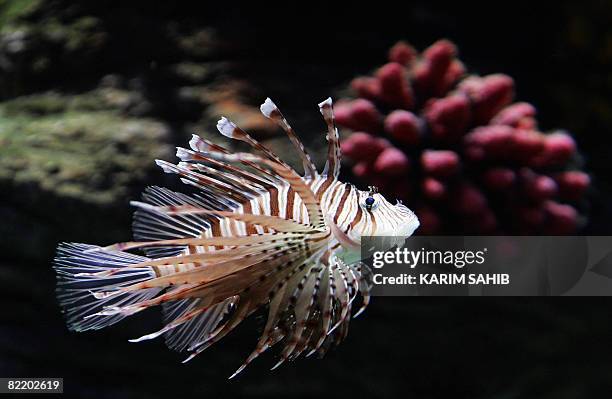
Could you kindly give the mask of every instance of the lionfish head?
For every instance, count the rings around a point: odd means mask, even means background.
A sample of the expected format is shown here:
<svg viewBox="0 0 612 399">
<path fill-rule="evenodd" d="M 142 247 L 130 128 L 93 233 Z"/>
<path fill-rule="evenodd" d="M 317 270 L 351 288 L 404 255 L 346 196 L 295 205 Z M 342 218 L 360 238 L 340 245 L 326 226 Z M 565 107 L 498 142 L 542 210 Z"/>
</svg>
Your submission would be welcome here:
<svg viewBox="0 0 612 399">
<path fill-rule="evenodd" d="M 414 212 L 404 205 L 399 200 L 395 205 L 388 201 L 382 194 L 378 193 L 376 187 L 371 187 L 366 191 L 359 191 L 358 200 L 362 211 L 364 215 L 361 226 L 356 226 L 355 232 L 361 236 L 387 236 L 406 237 L 411 236 L 420 224 L 418 219 Z"/>
</svg>

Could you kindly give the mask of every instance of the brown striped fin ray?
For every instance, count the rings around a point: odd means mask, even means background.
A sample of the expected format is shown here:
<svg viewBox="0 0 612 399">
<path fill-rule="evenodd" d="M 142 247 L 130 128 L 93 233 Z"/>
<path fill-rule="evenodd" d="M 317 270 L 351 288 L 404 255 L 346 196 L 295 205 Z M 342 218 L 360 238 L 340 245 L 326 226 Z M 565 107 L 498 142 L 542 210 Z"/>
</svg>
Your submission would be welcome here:
<svg viewBox="0 0 612 399">
<path fill-rule="evenodd" d="M 234 372 L 230 378 L 234 377 L 256 358 L 280 340 L 278 339 L 273 339 L 275 332 L 279 327 L 279 323 L 281 320 L 281 314 L 286 311 L 290 303 L 291 294 L 298 283 L 308 271 L 307 268 L 313 261 L 309 258 L 292 268 L 285 278 L 283 278 L 269 294 L 271 298 L 268 313 L 267 321 L 261 336 L 255 348 L 239 368 Z"/>
<path fill-rule="evenodd" d="M 201 340 L 217 327 L 225 315 L 229 312 L 231 307 L 234 302 L 233 297 L 211 306 L 193 318 L 169 330 L 164 334 L 166 344 L 169 348 L 180 352 L 185 351 L 192 344 Z M 190 310 L 187 310 L 198 305 L 200 298 L 189 298 L 181 300 L 162 304 L 164 319 L 166 325 L 181 317 Z"/>
<path fill-rule="evenodd" d="M 326 228 L 319 202 L 312 191 L 309 185 L 305 183 L 303 179 L 291 168 L 249 153 L 239 153 L 227 154 L 211 153 L 210 156 L 220 160 L 232 162 L 241 161 L 249 161 L 264 164 L 272 169 L 287 182 L 290 186 L 301 198 L 308 213 L 310 224 L 318 228 Z"/>
<path fill-rule="evenodd" d="M 266 117 L 272 120 L 284 130 L 297 151 L 302 161 L 303 166 L 306 178 L 315 178 L 318 174 L 315 166 L 310 156 L 307 152 L 303 144 L 299 139 L 297 135 L 274 102 L 269 97 L 264 102 L 260 107 L 262 114 Z"/>
<path fill-rule="evenodd" d="M 182 362 L 185 363 L 189 361 L 225 336 L 243 321 L 250 313 L 250 303 L 245 303 L 241 300 L 237 300 L 235 304 L 236 309 L 231 312 L 228 320 L 222 324 L 214 331 L 208 334 L 207 339 L 204 340 L 201 345 L 194 349 L 192 353 Z"/>
<path fill-rule="evenodd" d="M 338 263 L 340 270 L 340 272 L 347 286 L 348 291 L 349 295 L 349 301 L 351 304 L 356 297 L 358 293 L 358 280 L 355 274 L 353 269 L 348 266 L 341 260 L 339 260 Z"/>
<path fill-rule="evenodd" d="M 293 262 L 283 273 L 278 275 L 278 279 L 273 282 L 274 283 L 267 292 L 269 305 L 267 321 L 256 347 L 239 368 L 230 377 L 230 379 L 234 377 L 256 358 L 283 338 L 283 333 L 274 333 L 280 330 L 278 326 L 280 319 L 279 315 L 286 309 L 289 297 L 289 291 L 292 286 L 291 281 L 300 277 L 307 267 L 312 261 L 312 255 L 306 258 L 302 258 L 300 262 Z"/>
<path fill-rule="evenodd" d="M 102 248 L 103 250 L 120 251 L 125 251 L 140 248 L 160 246 L 183 246 L 187 245 L 200 246 L 249 246 L 269 242 L 277 242 L 288 238 L 297 237 L 299 233 L 289 232 L 291 233 L 275 233 L 255 234 L 243 236 L 227 237 L 186 238 L 152 241 L 133 241 L 116 243 Z M 95 249 L 89 252 L 95 251 Z"/>
<path fill-rule="evenodd" d="M 199 253 L 194 253 L 182 254 L 170 257 L 150 259 L 130 265 L 131 268 L 136 268 L 159 266 L 187 264 L 196 262 L 202 265 L 207 266 L 223 261 L 251 256 L 260 252 L 264 253 L 269 252 L 273 249 L 280 249 L 284 246 L 290 246 L 304 239 L 301 237 L 295 237 L 282 244 L 271 242 L 265 242 L 254 246 L 230 247 L 209 252 Z M 119 269 L 110 269 L 113 270 L 121 270 Z"/>
<path fill-rule="evenodd" d="M 223 147 L 213 143 L 194 134 L 189 143 L 192 150 L 197 151 L 199 155 L 222 154 L 228 155 L 232 153 Z M 274 174 L 269 170 L 262 167 L 257 163 L 247 160 L 238 161 L 246 166 L 249 166 L 273 182 L 279 180 L 278 176 Z"/>
<path fill-rule="evenodd" d="M 220 197 L 227 197 L 240 203 L 254 197 L 256 193 L 247 186 L 234 182 L 221 181 L 217 178 L 194 171 L 184 165 L 177 165 L 161 160 L 156 160 L 157 165 L 161 167 L 166 173 L 173 173 L 182 176 L 194 185 L 203 191 L 214 193 Z"/>
<path fill-rule="evenodd" d="M 318 351 L 327 337 L 327 333 L 330 329 L 332 317 L 333 294 L 330 287 L 332 280 L 330 277 L 331 271 L 327 265 L 324 269 L 320 287 L 318 292 L 317 299 L 318 306 L 320 310 L 320 326 L 318 331 L 316 331 L 316 340 L 310 352 L 305 356 L 309 356 Z"/>
<path fill-rule="evenodd" d="M 255 349 L 242 364 L 229 378 L 230 379 L 234 378 L 237 375 L 243 370 L 254 360 L 267 349 L 271 346 L 268 341 L 273 331 L 276 327 L 276 319 L 271 315 L 276 315 L 282 302 L 284 292 L 286 289 L 286 284 L 281 284 L 275 294 L 272 298 L 269 304 L 269 308 L 267 321 L 261 336 L 257 344 Z"/>
<path fill-rule="evenodd" d="M 336 262 L 332 263 L 332 267 L 334 275 L 334 280 L 336 284 L 336 297 L 340 305 L 340 313 L 331 329 L 328 331 L 328 335 L 333 333 L 341 324 L 346 318 L 349 312 L 350 301 L 349 290 L 346 279 L 343 275 L 340 268 Z"/>
<path fill-rule="evenodd" d="M 179 162 L 178 166 L 200 175 L 204 175 L 229 185 L 236 190 L 242 190 L 251 197 L 259 196 L 264 191 L 264 187 L 260 184 L 255 183 L 250 179 L 246 179 L 233 171 L 230 173 L 219 168 L 216 168 L 200 163 Z"/>
<path fill-rule="evenodd" d="M 210 266 L 216 263 L 252 256 L 260 252 L 266 253 L 276 248 L 282 248 L 281 245 L 274 243 L 264 243 L 256 246 L 231 247 L 209 252 L 202 252 L 183 254 L 175 256 L 147 260 L 130 265 L 131 268 L 138 268 L 158 266 L 177 265 L 181 265 L 193 263 L 198 263 L 203 266 Z M 289 242 L 284 245 L 291 245 L 293 242 Z M 113 271 L 122 269 L 110 269 Z"/>
<path fill-rule="evenodd" d="M 259 306 L 265 305 L 268 300 L 267 293 L 274 291 L 274 285 L 280 280 L 281 282 L 285 281 L 286 277 L 292 275 L 294 270 L 296 269 L 295 265 L 304 263 L 308 255 L 297 250 L 296 246 L 288 248 L 274 253 L 269 253 L 267 257 L 259 258 L 259 263 L 254 263 L 241 268 L 238 272 L 228 272 L 220 277 L 209 282 L 202 282 L 199 287 L 191 294 L 199 297 L 206 298 L 207 304 L 211 305 L 231 295 L 241 295 L 249 293 L 260 292 L 261 300 Z M 219 265 L 221 269 L 227 268 L 227 265 Z"/>
<path fill-rule="evenodd" d="M 341 153 L 340 151 L 338 130 L 335 125 L 332 101 L 331 97 L 319 104 L 319 109 L 326 123 L 328 132 L 327 134 L 328 148 L 327 161 L 324 168 L 323 175 L 337 179 L 340 171 Z"/>
<path fill-rule="evenodd" d="M 315 301 L 321 274 L 323 268 L 313 266 L 305 277 L 304 276 L 298 285 L 295 292 L 292 296 L 292 301 L 295 301 L 294 310 L 296 324 L 281 354 L 281 359 L 271 368 L 273 370 L 280 366 L 284 361 L 290 358 L 302 338 L 302 335 L 307 325 Z"/>
<path fill-rule="evenodd" d="M 237 126 L 231 121 L 225 117 L 222 117 L 217 123 L 217 130 L 223 135 L 229 138 L 245 142 L 261 152 L 270 160 L 288 168 L 291 168 L 268 148 L 264 145 L 260 143 L 246 132 Z"/>
<path fill-rule="evenodd" d="M 131 201 L 131 205 L 157 212 L 175 215 L 191 214 L 198 215 L 214 215 L 248 223 L 252 223 L 283 232 L 294 232 L 309 233 L 313 232 L 312 227 L 303 224 L 290 219 L 287 219 L 276 216 L 252 214 L 248 213 L 236 213 L 228 211 L 222 211 L 209 209 L 205 209 L 195 206 L 188 205 L 180 206 L 166 206 L 152 207 L 148 204 L 136 201 Z"/>
<path fill-rule="evenodd" d="M 201 299 L 197 298 L 195 299 L 189 299 L 189 305 L 179 314 L 174 318 L 165 323 L 163 328 L 153 333 L 147 334 L 135 339 L 130 339 L 129 342 L 135 343 L 144 341 L 154 339 L 167 332 L 179 326 L 192 320 L 207 310 L 207 308 L 202 306 L 198 306 Z"/>
<path fill-rule="evenodd" d="M 360 308 L 354 315 L 353 318 L 357 317 L 364 312 L 369 304 L 371 297 L 371 282 L 368 277 L 368 273 L 367 266 L 362 263 L 358 263 L 357 265 L 353 266 L 356 270 L 360 277 L 359 284 L 359 289 L 362 299 L 362 304 Z"/>
<path fill-rule="evenodd" d="M 272 268 L 275 266 L 275 262 L 281 262 L 284 260 L 280 257 L 290 252 L 289 247 L 285 248 L 281 248 L 268 251 L 257 251 L 247 255 L 234 257 L 230 255 L 226 260 L 222 260 L 206 264 L 206 267 L 201 267 L 172 274 L 153 278 L 141 283 L 130 285 L 121 289 L 123 291 L 133 291 L 141 289 L 156 287 L 165 287 L 170 285 L 189 284 L 197 283 L 200 284 L 211 283 L 224 277 L 244 270 L 253 266 L 260 266 L 260 272 L 264 271 L 263 267 Z M 198 254 L 194 255 L 186 255 L 164 260 L 164 264 L 176 264 L 180 262 L 187 262 L 199 259 L 204 260 L 206 254 Z"/>
<path fill-rule="evenodd" d="M 257 186 L 264 188 L 268 188 L 272 186 L 277 186 L 278 181 L 270 179 L 270 177 L 262 173 L 256 174 L 250 172 L 224 162 L 208 157 L 204 152 L 198 152 L 180 147 L 177 147 L 176 156 L 184 162 L 190 162 L 205 163 L 210 165 L 215 168 L 214 170 L 225 171 L 240 177 L 241 178 L 248 181 Z"/>
<path fill-rule="evenodd" d="M 324 290 L 328 289 L 328 283 L 329 283 L 327 267 L 323 267 L 317 277 L 312 294 L 312 299 L 308 313 L 308 319 L 304 324 L 304 331 L 301 335 L 300 340 L 293 353 L 288 356 L 294 358 L 299 356 L 307 349 L 312 350 L 306 354 L 307 358 L 314 351 L 321 336 L 325 337 L 327 335 L 324 329 L 323 316 L 323 308 L 320 299 L 321 295 L 320 293 L 322 289 Z"/>
</svg>

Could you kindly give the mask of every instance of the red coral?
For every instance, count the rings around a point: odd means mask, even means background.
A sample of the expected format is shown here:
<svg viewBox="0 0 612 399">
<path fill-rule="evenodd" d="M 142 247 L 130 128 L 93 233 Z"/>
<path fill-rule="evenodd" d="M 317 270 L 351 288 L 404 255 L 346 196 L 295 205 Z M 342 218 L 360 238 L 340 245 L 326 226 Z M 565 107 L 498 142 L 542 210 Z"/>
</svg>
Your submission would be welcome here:
<svg viewBox="0 0 612 399">
<path fill-rule="evenodd" d="M 410 162 L 407 156 L 400 150 L 394 147 L 390 147 L 383 150 L 376 159 L 374 166 L 375 171 L 385 176 L 401 176 L 409 172 Z"/>
<path fill-rule="evenodd" d="M 421 160 L 422 168 L 425 174 L 440 178 L 447 178 L 455 174 L 459 171 L 460 162 L 458 154 L 449 150 L 426 150 L 422 152 Z"/>
<path fill-rule="evenodd" d="M 429 126 L 432 137 L 435 141 L 446 142 L 455 142 L 465 133 L 471 118 L 470 103 L 468 98 L 463 95 L 452 95 L 447 97 L 431 100 L 425 105 L 424 113 L 425 119 Z"/>
<path fill-rule="evenodd" d="M 577 171 L 566 171 L 558 174 L 555 178 L 558 185 L 561 198 L 572 201 L 579 200 L 584 195 L 590 184 L 591 180 L 589 175 L 583 172 Z"/>
<path fill-rule="evenodd" d="M 385 127 L 385 131 L 398 141 L 406 145 L 417 145 L 420 139 L 421 126 L 418 117 L 409 111 L 401 110 L 395 110 L 386 117 L 384 125 Z"/>
<path fill-rule="evenodd" d="M 514 83 L 511 77 L 500 74 L 496 74 L 483 77 L 471 76 L 462 81 L 458 86 L 458 90 L 468 96 L 472 102 L 473 114 L 474 122 L 479 125 L 487 123 L 501 110 L 512 102 L 514 95 Z"/>
<path fill-rule="evenodd" d="M 537 127 L 535 118 L 536 110 L 530 103 L 520 102 L 508 106 L 500 111 L 492 120 L 492 124 L 503 125 L 527 129 L 534 129 Z"/>
<path fill-rule="evenodd" d="M 409 44 L 401 42 L 390 48 L 387 62 L 372 76 L 358 77 L 351 82 L 351 88 L 358 98 L 339 101 L 336 110 L 336 119 L 340 125 L 356 131 L 342 142 L 343 153 L 355 162 L 353 173 L 358 177 L 376 185 L 386 194 L 398 196 L 414 209 L 421 220 L 420 232 L 426 234 L 456 232 L 476 233 L 567 234 L 577 230 L 582 218 L 577 209 L 584 209 L 585 195 L 591 183 L 589 175 L 574 169 L 577 152 L 575 140 L 566 132 L 543 133 L 538 129 L 535 106 L 524 102 L 513 103 L 515 86 L 513 79 L 502 74 L 484 76 L 466 75 L 465 66 L 457 59 L 457 47 L 448 40 L 440 40 L 420 54 Z"/>
<path fill-rule="evenodd" d="M 392 62 L 380 68 L 377 73 L 377 77 L 380 84 L 380 99 L 388 105 L 391 106 L 404 109 L 410 109 L 413 105 L 413 97 L 411 88 L 405 74 L 404 67 L 400 64 Z"/>
<path fill-rule="evenodd" d="M 395 62 L 405 66 L 409 65 L 412 61 L 416 58 L 417 54 L 416 50 L 406 42 L 400 41 L 393 46 L 389 51 L 388 57 L 391 62 Z"/>
<path fill-rule="evenodd" d="M 516 180 L 516 173 L 512 169 L 501 167 L 496 167 L 488 170 L 483 173 L 483 183 L 489 190 L 494 191 L 500 191 L 505 190 L 511 188 L 514 184 Z"/>
<path fill-rule="evenodd" d="M 387 140 L 362 132 L 355 132 L 347 140 L 343 140 L 341 144 L 341 149 L 342 153 L 349 157 L 370 163 L 374 161 L 384 149 L 390 147 L 391 145 Z"/>
</svg>

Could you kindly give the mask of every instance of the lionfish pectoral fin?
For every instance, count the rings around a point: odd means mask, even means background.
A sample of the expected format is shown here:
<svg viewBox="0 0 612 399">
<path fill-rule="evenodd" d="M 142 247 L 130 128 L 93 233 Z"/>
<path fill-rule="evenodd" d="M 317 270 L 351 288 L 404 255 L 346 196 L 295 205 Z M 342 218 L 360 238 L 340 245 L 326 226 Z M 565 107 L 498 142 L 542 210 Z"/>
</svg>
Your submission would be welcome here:
<svg viewBox="0 0 612 399">
<path fill-rule="evenodd" d="M 242 364 L 229 378 L 233 378 L 246 368 L 250 363 L 269 348 L 268 342 L 273 330 L 276 326 L 277 320 L 277 315 L 280 309 L 286 288 L 286 284 L 281 283 L 280 287 L 271 293 L 272 298 L 269 304 L 268 316 L 267 321 L 261 336 L 254 350 L 253 351 Z"/>
<path fill-rule="evenodd" d="M 189 361 L 225 336 L 244 320 L 252 310 L 251 302 L 238 300 L 234 302 L 236 309 L 233 310 L 228 320 L 221 324 L 201 342 L 195 344 L 190 347 L 193 353 L 182 362 L 185 363 Z"/>
<path fill-rule="evenodd" d="M 291 298 L 291 302 L 295 302 L 294 309 L 296 325 L 287 343 L 281 354 L 281 360 L 271 369 L 273 370 L 282 364 L 286 360 L 292 357 L 297 347 L 302 341 L 302 335 L 305 329 L 314 305 L 321 278 L 322 267 L 312 266 L 307 275 L 304 276 L 298 285 L 298 288 Z"/>
<path fill-rule="evenodd" d="M 328 331 L 328 335 L 332 334 L 345 320 L 350 310 L 350 296 L 347 284 L 346 279 L 343 275 L 339 266 L 336 263 L 333 267 L 334 281 L 336 284 L 336 289 L 335 293 L 336 297 L 340 304 L 340 314 L 332 328 Z"/>
<path fill-rule="evenodd" d="M 232 378 L 242 371 L 249 364 L 260 355 L 283 338 L 285 334 L 275 335 L 281 318 L 281 314 L 288 309 L 294 297 L 294 290 L 306 275 L 308 271 L 307 266 L 310 260 L 305 258 L 302 262 L 285 272 L 282 278 L 272 289 L 269 293 L 270 300 L 267 321 L 261 336 L 254 350 L 232 376 Z"/>
<path fill-rule="evenodd" d="M 327 266 L 322 270 L 321 283 L 317 295 L 317 304 L 320 310 L 321 316 L 321 322 L 320 329 L 317 331 L 318 337 L 311 350 L 305 355 L 308 357 L 315 353 L 320 349 L 327 337 L 327 333 L 330 328 L 332 316 L 332 306 L 333 298 L 330 285 L 330 270 Z"/>
<path fill-rule="evenodd" d="M 367 275 L 367 265 L 363 263 L 359 263 L 356 267 L 358 273 L 360 278 L 359 283 L 359 290 L 362 297 L 362 304 L 359 310 L 354 314 L 353 318 L 356 318 L 362 314 L 366 309 L 369 304 L 371 297 L 371 281 L 368 280 Z"/>
<path fill-rule="evenodd" d="M 181 352 L 186 350 L 193 344 L 202 340 L 215 330 L 234 305 L 235 301 L 234 298 L 228 298 L 216 304 L 207 307 L 192 318 L 167 331 L 165 337 L 166 345 L 171 349 Z M 166 324 L 171 324 L 189 312 L 194 308 L 202 307 L 201 299 L 197 298 L 190 298 L 167 303 L 162 306 L 164 313 L 164 320 Z"/>
</svg>

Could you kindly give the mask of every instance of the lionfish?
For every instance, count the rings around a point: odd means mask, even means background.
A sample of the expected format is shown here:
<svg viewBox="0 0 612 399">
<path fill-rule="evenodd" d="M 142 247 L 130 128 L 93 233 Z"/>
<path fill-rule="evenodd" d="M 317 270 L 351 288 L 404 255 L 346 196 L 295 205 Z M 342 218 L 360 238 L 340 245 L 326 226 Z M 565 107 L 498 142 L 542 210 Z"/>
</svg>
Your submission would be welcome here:
<svg viewBox="0 0 612 399">
<path fill-rule="evenodd" d="M 338 181 L 340 166 L 339 134 L 335 126 L 331 97 L 318 105 L 327 126 L 327 162 L 320 174 L 293 129 L 269 97 L 261 106 L 261 112 L 285 131 L 303 163 L 304 175 L 299 174 L 273 152 L 226 118 L 220 118 L 217 127 L 222 135 L 248 144 L 258 153 L 232 152 L 194 134 L 189 149 L 177 147 L 178 165 L 157 159 L 156 163 L 166 172 L 179 175 L 183 183 L 197 187 L 196 194 L 185 194 L 154 186 L 147 188 L 141 200 L 130 203 L 136 207 L 133 226 L 135 240 L 103 247 L 77 243 L 60 243 L 54 265 L 58 279 L 58 298 L 70 329 L 80 331 L 101 329 L 152 306 L 162 305 L 165 326 L 160 330 L 130 341 L 139 342 L 164 335 L 167 346 L 173 350 L 189 352 L 188 361 L 225 336 L 247 317 L 262 307 L 268 310 L 267 320 L 254 350 L 232 376 L 236 375 L 263 352 L 282 341 L 284 345 L 274 369 L 287 360 L 293 360 L 303 353 L 323 356 L 331 346 L 340 343 L 347 335 L 354 299 L 360 294 L 363 303 L 353 318 L 363 311 L 370 301 L 371 282 L 367 269 L 360 260 L 361 236 L 382 235 L 408 237 L 420 225 L 414 213 L 399 202 L 394 206 L 374 189 L 359 191 L 354 185 Z M 146 256 L 130 253 L 139 248 Z"/>
</svg>

